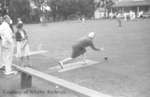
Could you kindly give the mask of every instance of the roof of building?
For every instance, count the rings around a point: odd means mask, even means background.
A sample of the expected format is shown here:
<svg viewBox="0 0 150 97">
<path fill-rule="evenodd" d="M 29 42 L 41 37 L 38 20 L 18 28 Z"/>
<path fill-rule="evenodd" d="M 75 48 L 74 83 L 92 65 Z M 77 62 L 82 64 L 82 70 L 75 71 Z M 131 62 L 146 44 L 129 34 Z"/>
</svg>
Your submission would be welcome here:
<svg viewBox="0 0 150 97">
<path fill-rule="evenodd" d="M 112 6 L 115 7 L 125 7 L 138 6 L 150 6 L 150 0 L 123 0 L 125 1 L 121 0 L 123 1 L 118 2 Z"/>
</svg>

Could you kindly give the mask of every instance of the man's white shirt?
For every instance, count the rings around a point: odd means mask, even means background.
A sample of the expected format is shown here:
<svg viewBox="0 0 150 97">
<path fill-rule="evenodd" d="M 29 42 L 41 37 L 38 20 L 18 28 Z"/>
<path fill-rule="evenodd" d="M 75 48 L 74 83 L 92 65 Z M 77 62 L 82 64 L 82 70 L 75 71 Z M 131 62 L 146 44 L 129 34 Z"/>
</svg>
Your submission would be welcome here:
<svg viewBox="0 0 150 97">
<path fill-rule="evenodd" d="M 13 33 L 8 23 L 4 22 L 0 25 L 0 35 L 2 39 L 2 45 L 7 45 L 7 42 L 12 43 L 13 43 Z"/>
</svg>

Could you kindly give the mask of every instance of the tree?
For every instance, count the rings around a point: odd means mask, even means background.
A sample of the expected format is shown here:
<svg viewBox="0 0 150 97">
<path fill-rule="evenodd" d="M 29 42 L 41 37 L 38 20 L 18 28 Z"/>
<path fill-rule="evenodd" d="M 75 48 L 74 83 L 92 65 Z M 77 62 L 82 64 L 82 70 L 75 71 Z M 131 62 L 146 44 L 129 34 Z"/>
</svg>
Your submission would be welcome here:
<svg viewBox="0 0 150 97">
<path fill-rule="evenodd" d="M 105 18 L 107 13 L 108 14 L 111 10 L 111 8 L 114 3 L 112 0 L 96 0 L 95 5 L 96 10 L 98 8 L 103 8 L 105 11 Z"/>
<path fill-rule="evenodd" d="M 56 18 L 58 15 L 60 19 L 62 17 L 64 20 L 69 19 L 67 18 L 71 15 L 77 14 L 75 15 L 83 15 L 87 17 L 89 17 L 93 16 L 94 10 L 94 4 L 93 0 L 51 0 L 51 5 L 50 5 L 52 9 L 52 14 L 54 19 L 56 19 Z"/>
<path fill-rule="evenodd" d="M 12 20 L 17 20 L 17 18 L 23 18 L 21 19 L 25 22 L 29 22 L 30 21 L 29 18 L 30 9 L 30 5 L 28 0 L 10 0 L 9 5 L 9 12 L 10 16 L 14 19 Z"/>
<path fill-rule="evenodd" d="M 106 0 L 106 6 L 105 4 L 106 10 L 107 8 L 110 12 L 110 9 L 114 3 L 112 0 Z"/>
<path fill-rule="evenodd" d="M 52 10 L 48 16 L 52 16 L 54 21 L 57 20 L 63 20 L 61 19 L 65 20 L 72 15 L 76 15 L 88 17 L 89 18 L 93 16 L 95 10 L 94 5 L 94 0 L 48 0 L 47 5 L 48 3 L 48 7 L 49 5 L 51 9 Z M 33 18 L 30 16 L 35 16 L 37 17 L 33 17 L 38 19 L 39 18 L 41 13 L 40 12 L 40 7 L 41 3 L 45 0 L 33 0 L 35 2 L 37 3 L 37 8 L 33 9 L 31 7 L 31 2 L 29 1 L 33 1 L 32 0 L 9 0 L 9 12 L 10 16 L 14 19 L 12 20 L 16 20 L 18 17 L 23 19 L 24 22 L 29 23 L 27 22 L 32 22 Z"/>
<path fill-rule="evenodd" d="M 106 0 L 105 3 L 106 1 L 105 6 L 106 12 L 108 15 L 111 11 L 111 8 L 114 3 L 112 0 Z"/>
</svg>

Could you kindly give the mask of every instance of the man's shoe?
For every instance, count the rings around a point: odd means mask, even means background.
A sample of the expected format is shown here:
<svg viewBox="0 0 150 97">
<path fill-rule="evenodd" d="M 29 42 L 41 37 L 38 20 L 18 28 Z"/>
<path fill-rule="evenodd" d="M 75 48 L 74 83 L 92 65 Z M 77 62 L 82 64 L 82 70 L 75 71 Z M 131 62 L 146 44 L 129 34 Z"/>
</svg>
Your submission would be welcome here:
<svg viewBox="0 0 150 97">
<path fill-rule="evenodd" d="M 6 75 L 15 74 L 15 76 L 18 72 L 17 71 L 13 71 L 7 72 L 5 70 L 4 74 Z"/>
<path fill-rule="evenodd" d="M 62 70 L 64 67 L 63 66 L 63 62 L 60 61 L 59 64 Z"/>
<path fill-rule="evenodd" d="M 0 69 L 4 68 L 4 64 L 2 64 L 1 66 L 0 64 Z"/>
</svg>

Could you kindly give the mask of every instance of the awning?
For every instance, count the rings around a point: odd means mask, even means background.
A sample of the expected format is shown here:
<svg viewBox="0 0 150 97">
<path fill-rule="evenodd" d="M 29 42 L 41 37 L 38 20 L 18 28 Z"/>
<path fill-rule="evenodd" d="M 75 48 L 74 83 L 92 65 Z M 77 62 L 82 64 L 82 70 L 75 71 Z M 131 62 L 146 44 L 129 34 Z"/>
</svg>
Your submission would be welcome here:
<svg viewBox="0 0 150 97">
<path fill-rule="evenodd" d="M 118 2 L 111 7 L 130 7 L 143 6 L 150 6 L 150 0 L 146 0 L 148 1 L 122 1 Z"/>
</svg>

